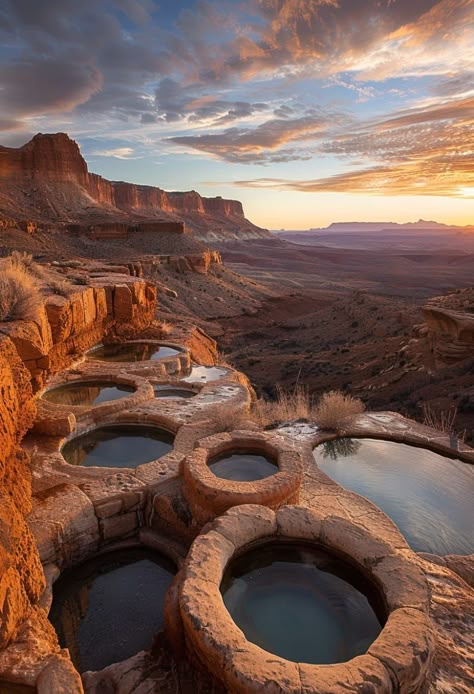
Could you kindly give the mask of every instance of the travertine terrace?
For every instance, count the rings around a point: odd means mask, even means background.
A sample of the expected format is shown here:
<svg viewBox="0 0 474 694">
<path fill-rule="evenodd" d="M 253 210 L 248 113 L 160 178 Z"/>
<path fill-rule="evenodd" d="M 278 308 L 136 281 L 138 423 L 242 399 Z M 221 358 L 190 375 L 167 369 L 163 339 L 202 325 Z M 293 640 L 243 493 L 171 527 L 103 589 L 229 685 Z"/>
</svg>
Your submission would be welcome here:
<svg viewBox="0 0 474 694">
<path fill-rule="evenodd" d="M 230 368 L 196 370 L 195 362 L 216 363 L 215 344 L 200 331 L 170 331 L 165 336 L 154 319 L 156 288 L 125 268 L 113 273 L 105 266 L 94 271 L 93 287 L 77 287 L 71 297 L 50 296 L 37 322 L 2 323 L 0 345 L 1 405 L 1 464 L 0 691 L 46 694 L 161 691 L 330 693 L 355 692 L 470 692 L 472 683 L 468 655 L 472 633 L 472 557 L 416 555 L 391 521 L 369 501 L 339 486 L 316 468 L 311 452 L 314 445 L 335 436 L 310 424 L 292 423 L 270 431 L 259 429 L 248 416 L 254 395 L 246 376 Z M 327 667 L 286 661 L 250 643 L 226 611 L 218 588 L 227 562 L 244 548 L 277 538 L 310 542 L 340 554 L 359 567 L 383 594 L 388 621 L 367 653 L 348 662 Z M 61 650 L 48 617 L 54 581 L 64 571 L 111 549 L 139 545 L 154 547 L 172 558 L 180 569 L 166 597 L 165 634 L 159 635 L 152 649 L 97 672 L 77 673 L 66 650 Z M 89 467 L 68 464 L 61 453 L 64 443 L 99 426 L 137 423 L 158 426 L 174 435 L 173 448 L 160 458 L 135 467 Z M 473 450 L 445 436 L 391 412 L 362 414 L 343 435 L 380 437 L 425 446 L 474 463 Z M 277 460 L 277 473 L 257 482 L 231 482 L 214 477 L 206 464 L 214 455 L 243 448 L 261 451 Z M 121 399 L 90 406 L 52 403 L 41 397 L 47 389 L 76 381 L 125 384 L 133 391 Z M 179 348 L 175 354 L 155 361 L 102 362 L 85 353 L 101 341 L 140 344 L 145 341 Z M 155 398 L 154 387 L 167 384 L 193 391 L 194 397 L 180 400 Z"/>
</svg>

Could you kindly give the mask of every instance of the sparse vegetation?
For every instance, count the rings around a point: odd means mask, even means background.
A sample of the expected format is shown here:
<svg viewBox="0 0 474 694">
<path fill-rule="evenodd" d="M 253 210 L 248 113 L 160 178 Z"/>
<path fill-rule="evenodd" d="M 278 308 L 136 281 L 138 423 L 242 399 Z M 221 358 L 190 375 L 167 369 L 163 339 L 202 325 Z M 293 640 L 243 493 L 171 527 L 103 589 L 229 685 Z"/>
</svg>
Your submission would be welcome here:
<svg viewBox="0 0 474 694">
<path fill-rule="evenodd" d="M 221 408 L 214 411 L 211 416 L 212 422 L 216 428 L 216 432 L 228 432 L 242 428 L 243 425 L 251 419 L 250 415 L 242 412 L 236 412 L 231 408 Z"/>
<path fill-rule="evenodd" d="M 35 320 L 42 305 L 42 301 L 36 280 L 30 273 L 22 259 L 16 257 L 24 254 L 15 254 L 3 261 L 0 267 L 0 321 L 25 320 Z"/>
<path fill-rule="evenodd" d="M 466 432 L 458 432 L 455 428 L 455 423 L 458 412 L 458 408 L 454 405 L 448 409 L 435 409 L 431 403 L 422 403 L 423 418 L 423 422 L 425 425 L 437 430 L 450 436 L 454 436 L 462 440 L 464 440 Z"/>
<path fill-rule="evenodd" d="M 333 431 L 336 431 L 349 424 L 360 414 L 365 410 L 365 405 L 361 400 L 345 394 L 339 391 L 330 391 L 322 395 L 314 411 L 314 420 L 321 428 Z"/>
<path fill-rule="evenodd" d="M 277 386 L 277 398 L 273 401 L 267 401 L 263 399 L 257 400 L 253 407 L 252 414 L 254 421 L 262 427 L 266 427 L 280 423 L 302 419 L 311 420 L 313 417 L 313 404 L 306 387 L 297 385 L 292 392 L 285 391 L 281 386 Z"/>
</svg>

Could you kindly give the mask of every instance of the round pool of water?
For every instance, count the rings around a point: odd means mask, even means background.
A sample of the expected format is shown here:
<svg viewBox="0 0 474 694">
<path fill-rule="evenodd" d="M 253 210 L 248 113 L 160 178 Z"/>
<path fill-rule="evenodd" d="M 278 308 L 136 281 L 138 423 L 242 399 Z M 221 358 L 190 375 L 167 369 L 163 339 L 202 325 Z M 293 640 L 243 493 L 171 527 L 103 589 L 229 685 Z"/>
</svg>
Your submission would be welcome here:
<svg viewBox="0 0 474 694">
<path fill-rule="evenodd" d="M 154 390 L 155 398 L 166 399 L 188 399 L 194 397 L 197 393 L 191 390 L 176 388 L 165 386 L 155 385 Z"/>
<path fill-rule="evenodd" d="M 472 499 L 474 490 L 474 467 L 461 461 L 443 456 L 425 449 L 385 440 L 343 438 L 322 444 L 314 449 L 313 455 L 319 468 L 340 484 L 369 499 L 386 513 L 397 525 L 411 547 L 416 551 L 441 555 L 450 554 L 471 554 L 474 550 L 474 516 Z"/>
<path fill-rule="evenodd" d="M 183 381 L 190 382 L 199 382 L 206 383 L 218 380 L 227 374 L 227 369 L 211 366 L 193 366 L 190 375 L 182 379 Z"/>
<path fill-rule="evenodd" d="M 64 445 L 61 452 L 68 463 L 76 465 L 106 467 L 134 467 L 157 459 L 169 452 L 173 446 L 174 437 L 172 433 L 155 426 L 119 424 L 99 427 L 72 439 Z"/>
<path fill-rule="evenodd" d="M 278 472 L 278 467 L 275 461 L 255 451 L 247 450 L 228 452 L 209 461 L 209 468 L 217 477 L 228 480 L 237 481 L 254 481 L 266 478 L 273 475 Z"/>
<path fill-rule="evenodd" d="M 49 617 L 56 630 L 61 647 L 69 649 L 73 663 L 80 672 L 99 670 L 113 663 L 122 661 L 140 651 L 151 647 L 154 635 L 163 627 L 163 605 L 166 592 L 176 572 L 176 568 L 171 560 L 156 551 L 141 548 L 116 551 L 93 559 L 62 576 L 54 585 L 52 606 Z"/>
<path fill-rule="evenodd" d="M 291 661 L 314 664 L 329 664 L 343 662 L 364 653 L 380 632 L 385 618 L 380 599 L 363 575 L 354 568 L 318 548 L 309 545 L 277 542 L 254 548 L 232 561 L 226 570 L 221 586 L 224 603 L 238 627 L 243 631 L 247 639 L 267 651 Z"/>
<path fill-rule="evenodd" d="M 165 345 L 161 345 L 154 343 L 120 343 L 116 344 L 101 345 L 90 350 L 86 355 L 91 359 L 109 362 L 136 362 L 149 360 L 153 361 L 177 355 L 182 352 L 179 349 Z"/>
<path fill-rule="evenodd" d="M 102 403 L 119 399 L 127 396 L 136 391 L 134 387 L 107 381 L 75 381 L 58 386 L 47 391 L 42 395 L 42 399 L 55 404 L 74 406 L 89 405 L 96 405 Z"/>
</svg>

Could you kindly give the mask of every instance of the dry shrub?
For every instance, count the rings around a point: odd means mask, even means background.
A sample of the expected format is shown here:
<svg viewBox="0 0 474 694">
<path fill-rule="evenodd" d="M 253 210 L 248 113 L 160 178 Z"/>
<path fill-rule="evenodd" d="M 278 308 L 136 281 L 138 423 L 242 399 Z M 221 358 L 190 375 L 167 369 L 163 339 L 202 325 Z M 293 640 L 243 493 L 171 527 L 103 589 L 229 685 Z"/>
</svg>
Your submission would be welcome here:
<svg viewBox="0 0 474 694">
<path fill-rule="evenodd" d="M 262 399 L 257 400 L 253 407 L 252 416 L 255 422 L 263 427 L 274 425 L 280 423 L 303 419 L 312 420 L 313 408 L 312 401 L 306 387 L 297 385 L 292 392 L 287 392 L 282 389 L 281 386 L 277 386 L 277 399 L 274 401 L 266 401 Z"/>
<path fill-rule="evenodd" d="M 160 330 L 162 337 L 167 336 L 171 333 L 173 328 L 172 324 L 166 321 L 161 321 L 160 324 Z"/>
<path fill-rule="evenodd" d="M 35 278 L 29 273 L 24 264 L 16 259 L 8 258 L 0 267 L 0 321 L 27 320 L 34 320 L 38 315 L 40 309 L 43 303 Z"/>
<path fill-rule="evenodd" d="M 458 411 L 456 406 L 451 407 L 448 409 L 436 409 L 429 403 L 422 403 L 423 419 L 423 423 L 427 426 L 450 436 L 455 436 L 461 440 L 464 440 L 465 434 L 467 432 L 458 432 L 455 428 L 455 422 Z"/>
<path fill-rule="evenodd" d="M 354 398 L 339 391 L 330 391 L 322 395 L 314 411 L 313 416 L 315 422 L 323 429 L 336 431 L 351 424 L 354 419 L 365 410 L 365 404 L 359 399 Z"/>
<path fill-rule="evenodd" d="M 236 430 L 245 426 L 245 422 L 249 422 L 250 415 L 241 411 L 236 411 L 230 408 L 220 408 L 215 410 L 211 413 L 210 418 L 215 426 L 216 433 L 228 432 Z"/>
</svg>

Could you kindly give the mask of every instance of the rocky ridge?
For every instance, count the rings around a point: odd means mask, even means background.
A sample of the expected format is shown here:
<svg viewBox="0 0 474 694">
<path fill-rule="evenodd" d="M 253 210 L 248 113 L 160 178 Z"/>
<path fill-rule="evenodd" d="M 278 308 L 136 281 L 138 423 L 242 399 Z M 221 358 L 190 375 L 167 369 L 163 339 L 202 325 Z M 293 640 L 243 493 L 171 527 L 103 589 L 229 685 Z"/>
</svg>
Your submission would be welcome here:
<svg viewBox="0 0 474 694">
<path fill-rule="evenodd" d="M 38 134 L 20 148 L 0 147 L 0 177 L 2 184 L 0 195 L 0 215 L 21 222 L 30 221 L 44 225 L 70 224 L 74 223 L 89 225 L 102 222 L 132 223 L 143 220 L 184 221 L 189 229 L 200 239 L 218 238 L 224 241 L 228 238 L 254 238 L 270 236 L 268 232 L 258 227 L 245 218 L 240 201 L 203 197 L 195 191 L 183 192 L 167 192 L 157 187 L 110 181 L 96 174 L 90 172 L 77 144 L 64 133 L 51 134 Z"/>
</svg>

